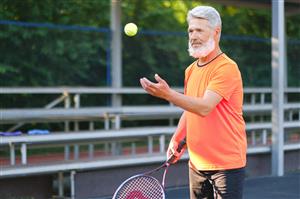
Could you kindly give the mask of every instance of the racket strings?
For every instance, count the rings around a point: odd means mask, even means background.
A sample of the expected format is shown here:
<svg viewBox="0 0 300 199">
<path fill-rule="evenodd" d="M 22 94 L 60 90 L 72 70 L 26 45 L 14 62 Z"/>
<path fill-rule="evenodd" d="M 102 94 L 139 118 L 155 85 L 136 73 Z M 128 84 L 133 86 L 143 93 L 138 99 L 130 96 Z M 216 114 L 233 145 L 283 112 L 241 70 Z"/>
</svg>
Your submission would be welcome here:
<svg viewBox="0 0 300 199">
<path fill-rule="evenodd" d="M 137 176 L 125 182 L 121 188 L 119 189 L 114 198 L 115 199 L 164 199 L 164 191 L 160 183 L 154 178 L 150 176 L 146 176 L 140 175 L 142 176 Z"/>
</svg>

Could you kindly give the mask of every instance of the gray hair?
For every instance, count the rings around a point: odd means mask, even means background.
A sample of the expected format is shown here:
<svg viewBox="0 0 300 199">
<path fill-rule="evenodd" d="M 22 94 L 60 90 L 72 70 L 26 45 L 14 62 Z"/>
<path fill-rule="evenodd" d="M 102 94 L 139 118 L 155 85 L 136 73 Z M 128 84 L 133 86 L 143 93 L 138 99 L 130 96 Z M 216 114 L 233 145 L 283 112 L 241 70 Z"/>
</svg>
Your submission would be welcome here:
<svg viewBox="0 0 300 199">
<path fill-rule="evenodd" d="M 208 20 L 209 24 L 212 27 L 210 28 L 215 28 L 219 26 L 220 28 L 222 25 L 221 18 L 219 12 L 214 8 L 210 6 L 197 6 L 188 12 L 187 19 L 188 24 L 192 18 L 202 18 Z"/>
</svg>

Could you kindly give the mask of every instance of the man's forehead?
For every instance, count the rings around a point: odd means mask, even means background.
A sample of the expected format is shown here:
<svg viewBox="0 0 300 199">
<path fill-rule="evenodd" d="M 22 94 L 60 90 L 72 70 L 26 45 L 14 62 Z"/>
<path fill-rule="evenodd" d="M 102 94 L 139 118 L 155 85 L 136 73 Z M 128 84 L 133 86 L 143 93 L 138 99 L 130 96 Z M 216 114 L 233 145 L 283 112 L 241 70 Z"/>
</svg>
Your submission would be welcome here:
<svg viewBox="0 0 300 199">
<path fill-rule="evenodd" d="M 208 20 L 204 18 L 192 18 L 189 22 L 189 27 L 200 26 L 208 25 Z"/>
</svg>

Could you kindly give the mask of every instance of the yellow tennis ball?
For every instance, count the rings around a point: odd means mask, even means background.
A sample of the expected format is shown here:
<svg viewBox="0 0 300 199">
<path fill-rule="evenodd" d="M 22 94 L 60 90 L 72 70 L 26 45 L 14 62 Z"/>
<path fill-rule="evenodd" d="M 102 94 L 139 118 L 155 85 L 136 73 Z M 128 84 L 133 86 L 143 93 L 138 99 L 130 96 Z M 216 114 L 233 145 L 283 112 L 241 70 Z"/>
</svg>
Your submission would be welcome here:
<svg viewBox="0 0 300 199">
<path fill-rule="evenodd" d="M 124 30 L 124 31 L 126 35 L 131 37 L 136 35 L 138 30 L 138 26 L 137 28 L 136 24 L 132 23 L 129 23 L 125 25 Z"/>
</svg>

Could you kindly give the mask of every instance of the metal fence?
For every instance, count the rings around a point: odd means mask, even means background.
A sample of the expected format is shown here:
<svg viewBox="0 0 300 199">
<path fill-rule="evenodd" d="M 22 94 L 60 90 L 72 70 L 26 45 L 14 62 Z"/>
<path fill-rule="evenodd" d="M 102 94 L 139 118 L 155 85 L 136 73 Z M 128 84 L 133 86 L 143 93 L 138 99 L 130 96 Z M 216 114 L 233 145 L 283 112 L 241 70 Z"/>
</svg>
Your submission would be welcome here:
<svg viewBox="0 0 300 199">
<path fill-rule="evenodd" d="M 0 20 L 0 28 L 2 33 L 9 29 L 13 34 L 6 37 L 0 37 L 0 43 L 5 40 L 11 41 L 11 48 L 7 49 L 2 45 L 0 61 L 8 67 L 13 66 L 14 70 L 1 73 L 1 83 L 0 92 L 1 110 L 0 131 L 7 132 L 22 130 L 22 136 L 0 136 L 0 178 L 46 173 L 54 173 L 66 171 L 95 169 L 162 161 L 165 157 L 166 146 L 175 127 L 182 110 L 172 105 L 147 95 L 142 89 L 138 88 L 138 80 L 142 75 L 151 78 L 154 73 L 159 73 L 173 86 L 177 86 L 176 90 L 182 91 L 183 71 L 192 60 L 186 55 L 187 41 L 185 33 L 179 32 L 142 31 L 134 38 L 123 37 L 123 87 L 119 89 L 108 87 L 111 83 L 110 29 L 78 26 L 67 26 L 56 24 L 26 23 Z M 270 153 L 271 149 L 272 124 L 271 119 L 272 104 L 271 93 L 271 47 L 270 40 L 256 37 L 232 36 L 224 34 L 221 39 L 224 51 L 237 61 L 243 76 L 245 88 L 244 117 L 247 124 L 248 154 Z M 300 42 L 296 40 L 288 40 L 288 86 L 285 90 L 284 119 L 284 150 L 300 150 L 300 138 L 299 59 L 296 52 L 300 50 Z M 46 128 L 50 132 L 45 135 L 28 135 L 27 131 L 33 128 Z M 121 97 L 122 107 L 111 107 L 111 99 L 113 95 Z M 45 34 L 48 38 L 46 41 L 42 39 Z M 18 59 L 12 59 L 13 52 Z"/>
<path fill-rule="evenodd" d="M 0 20 L 0 31 L 1 51 L 0 60 L 4 67 L 0 77 L 6 80 L 1 82 L 1 86 L 98 86 L 111 86 L 111 33 L 109 28 L 41 23 Z M 174 32 L 147 30 L 141 30 L 136 37 L 130 37 L 122 36 L 122 72 L 123 86 L 138 86 L 138 79 L 143 76 L 152 78 L 155 73 L 161 74 L 172 86 L 182 86 L 184 69 L 193 61 L 187 54 L 187 36 L 185 32 Z M 227 35 L 223 33 L 221 43 L 222 50 L 236 61 L 240 68 L 244 81 L 244 87 L 271 87 L 271 45 L 270 38 L 259 38 L 254 36 L 240 35 Z M 288 38 L 287 47 L 287 59 L 288 87 L 296 87 L 300 85 L 298 78 L 300 74 L 300 61 L 297 53 L 300 49 L 300 41 Z"/>
</svg>

